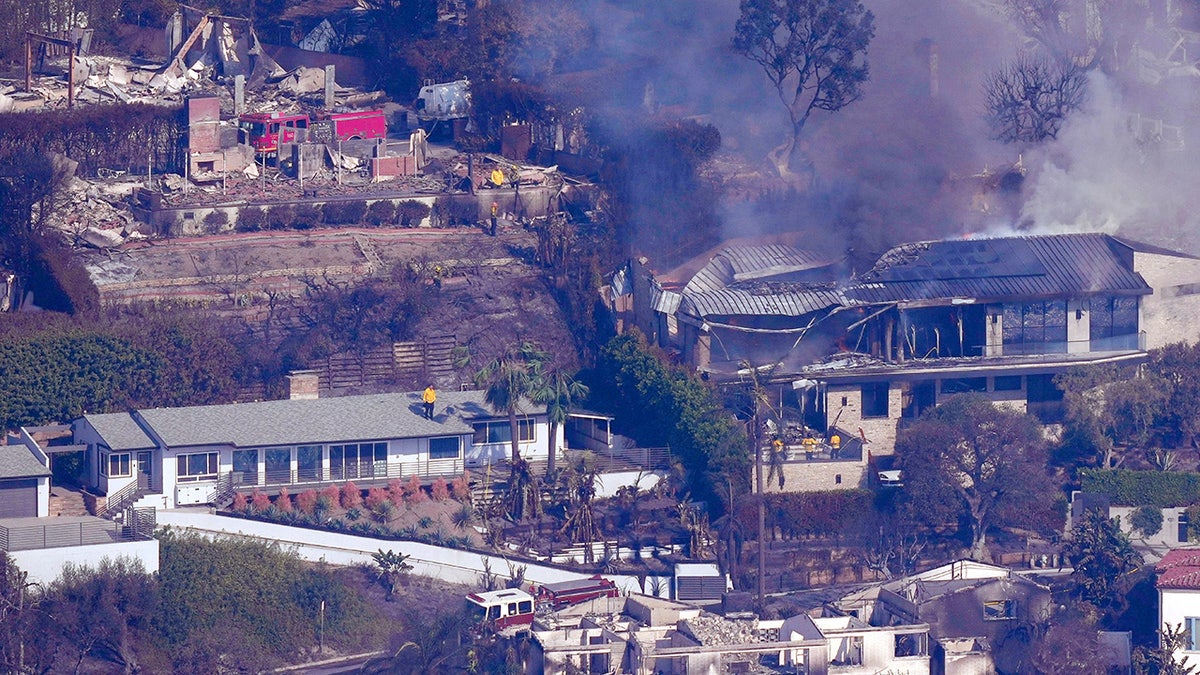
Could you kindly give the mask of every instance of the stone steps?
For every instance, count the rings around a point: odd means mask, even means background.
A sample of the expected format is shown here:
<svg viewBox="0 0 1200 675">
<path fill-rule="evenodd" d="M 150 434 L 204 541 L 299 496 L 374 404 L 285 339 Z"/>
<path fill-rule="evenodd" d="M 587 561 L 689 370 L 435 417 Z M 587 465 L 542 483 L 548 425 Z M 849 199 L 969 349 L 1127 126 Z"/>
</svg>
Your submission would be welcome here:
<svg viewBox="0 0 1200 675">
<path fill-rule="evenodd" d="M 50 517 L 65 516 L 84 516 L 89 515 L 81 493 L 77 491 L 68 489 L 58 486 L 52 486 L 48 507 L 48 513 Z"/>
</svg>

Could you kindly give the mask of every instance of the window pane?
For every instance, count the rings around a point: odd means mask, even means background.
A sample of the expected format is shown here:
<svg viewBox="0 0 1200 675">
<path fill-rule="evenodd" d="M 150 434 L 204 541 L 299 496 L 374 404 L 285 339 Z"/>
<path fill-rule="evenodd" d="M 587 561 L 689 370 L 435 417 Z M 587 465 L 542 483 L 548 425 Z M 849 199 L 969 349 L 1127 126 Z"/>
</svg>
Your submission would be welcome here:
<svg viewBox="0 0 1200 675">
<path fill-rule="evenodd" d="M 535 432 L 534 422 L 531 420 L 519 420 L 518 422 L 519 440 L 523 442 L 531 442 L 535 440 Z"/>
<path fill-rule="evenodd" d="M 1003 307 L 1002 330 L 1004 344 L 1013 344 L 1023 342 L 1021 305 L 1006 303 Z"/>
<path fill-rule="evenodd" d="M 994 387 L 995 391 L 1017 391 L 1021 390 L 1021 376 L 996 376 L 994 382 Z"/>
<path fill-rule="evenodd" d="M 866 383 L 861 386 L 862 412 L 862 417 L 887 417 L 889 413 L 888 406 L 888 397 L 889 387 L 887 382 L 882 383 Z"/>
<path fill-rule="evenodd" d="M 387 453 L 388 443 L 374 443 L 374 460 L 377 462 L 386 462 L 387 458 Z"/>
<path fill-rule="evenodd" d="M 480 444 L 484 444 L 488 442 L 488 425 L 485 423 L 474 425 L 474 434 L 472 439 L 472 443 L 477 445 Z"/>
<path fill-rule="evenodd" d="M 320 478 L 322 466 L 322 447 L 318 445 L 297 446 L 297 469 L 298 477 L 308 479 L 315 479 Z"/>
<path fill-rule="evenodd" d="M 494 422 L 488 424 L 488 443 L 502 443 L 511 442 L 511 429 L 508 422 Z"/>
<path fill-rule="evenodd" d="M 273 448 L 266 450 L 266 470 L 269 474 L 273 474 L 283 472 L 289 472 L 291 467 L 291 451 L 287 448 Z"/>
<path fill-rule="evenodd" d="M 429 441 L 429 455 L 430 459 L 455 459 L 459 457 L 460 445 L 458 437 L 444 437 L 442 438 L 431 438 Z"/>
</svg>

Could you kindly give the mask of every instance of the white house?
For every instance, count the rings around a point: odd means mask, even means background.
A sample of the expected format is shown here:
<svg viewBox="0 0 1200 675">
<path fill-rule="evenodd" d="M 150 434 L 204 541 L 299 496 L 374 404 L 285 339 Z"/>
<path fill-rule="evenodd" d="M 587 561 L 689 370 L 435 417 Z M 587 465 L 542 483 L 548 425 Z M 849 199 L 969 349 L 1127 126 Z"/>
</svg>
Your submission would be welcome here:
<svg viewBox="0 0 1200 675">
<path fill-rule="evenodd" d="M 48 515 L 50 470 L 47 456 L 36 453 L 22 444 L 0 445 L 0 518 L 44 517 Z"/>
<path fill-rule="evenodd" d="M 139 410 L 122 413 L 86 415 L 73 423 L 75 443 L 87 446 L 90 485 L 107 496 L 109 511 L 129 503 L 164 508 L 215 502 L 237 489 L 311 485 L 352 480 L 364 487 L 398 478 L 456 476 L 468 469 L 475 471 L 511 456 L 511 428 L 506 412 L 493 410 L 485 401 L 483 391 L 438 392 L 433 419 L 423 417 L 421 392 L 397 393 Z M 610 447 L 608 418 L 589 414 L 559 426 L 551 440 L 545 407 L 525 401 L 519 408 L 516 433 L 522 458 L 534 462 L 546 460 L 551 448 L 564 448 L 564 437 L 571 437 L 570 446 L 595 450 Z"/>
<path fill-rule="evenodd" d="M 1157 585 L 1159 596 L 1159 612 L 1157 630 L 1182 628 L 1184 632 L 1184 646 L 1175 653 L 1176 660 L 1181 661 L 1186 658 L 1193 665 L 1200 661 L 1200 548 L 1170 550 L 1155 567 L 1158 574 Z"/>
</svg>

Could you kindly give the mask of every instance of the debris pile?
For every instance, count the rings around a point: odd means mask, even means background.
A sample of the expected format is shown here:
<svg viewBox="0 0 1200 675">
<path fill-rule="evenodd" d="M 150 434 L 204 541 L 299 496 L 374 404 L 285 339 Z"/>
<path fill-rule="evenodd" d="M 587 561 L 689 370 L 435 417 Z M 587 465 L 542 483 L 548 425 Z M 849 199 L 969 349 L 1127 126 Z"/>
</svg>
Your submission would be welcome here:
<svg viewBox="0 0 1200 675">
<path fill-rule="evenodd" d="M 758 620 L 731 620 L 714 614 L 702 614 L 694 618 L 680 621 L 680 630 L 704 646 L 724 646 L 756 643 L 769 641 L 770 636 L 760 629 Z"/>
</svg>

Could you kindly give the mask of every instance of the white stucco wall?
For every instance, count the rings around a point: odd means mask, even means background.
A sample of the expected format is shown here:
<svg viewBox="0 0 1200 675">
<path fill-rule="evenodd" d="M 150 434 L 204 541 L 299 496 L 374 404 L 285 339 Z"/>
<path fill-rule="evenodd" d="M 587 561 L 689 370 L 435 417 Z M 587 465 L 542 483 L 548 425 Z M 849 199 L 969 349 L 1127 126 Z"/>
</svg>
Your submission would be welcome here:
<svg viewBox="0 0 1200 675">
<path fill-rule="evenodd" d="M 61 574 L 64 564 L 68 562 L 83 566 L 96 567 L 103 559 L 131 558 L 140 561 L 147 573 L 157 572 L 159 568 L 159 541 L 153 540 L 124 542 L 9 552 L 8 555 L 20 569 L 28 574 L 28 580 L 35 583 L 47 584 L 56 580 Z"/>
<path fill-rule="evenodd" d="M 1161 630 L 1164 624 L 1173 627 L 1185 625 L 1185 619 L 1189 617 L 1200 617 L 1200 590 L 1160 589 L 1159 621 L 1156 629 Z M 1177 661 L 1187 656 L 1189 663 L 1200 661 L 1200 650 L 1177 650 L 1176 655 Z"/>
<path fill-rule="evenodd" d="M 381 549 L 412 556 L 409 561 L 414 567 L 413 574 L 452 583 L 478 585 L 485 560 L 489 561 L 491 572 L 505 578 L 509 573 L 509 563 L 503 556 L 446 548 L 417 542 L 395 541 L 328 532 L 188 511 L 164 511 L 157 514 L 157 525 L 189 529 L 207 534 L 224 534 L 254 537 L 293 546 L 302 559 L 346 566 L 372 563 L 371 554 Z M 520 565 L 526 566 L 525 581 L 538 584 L 587 579 L 593 575 L 589 572 L 575 572 L 521 561 Z M 605 574 L 603 578 L 612 579 L 623 592 L 642 592 L 635 576 Z"/>
</svg>

